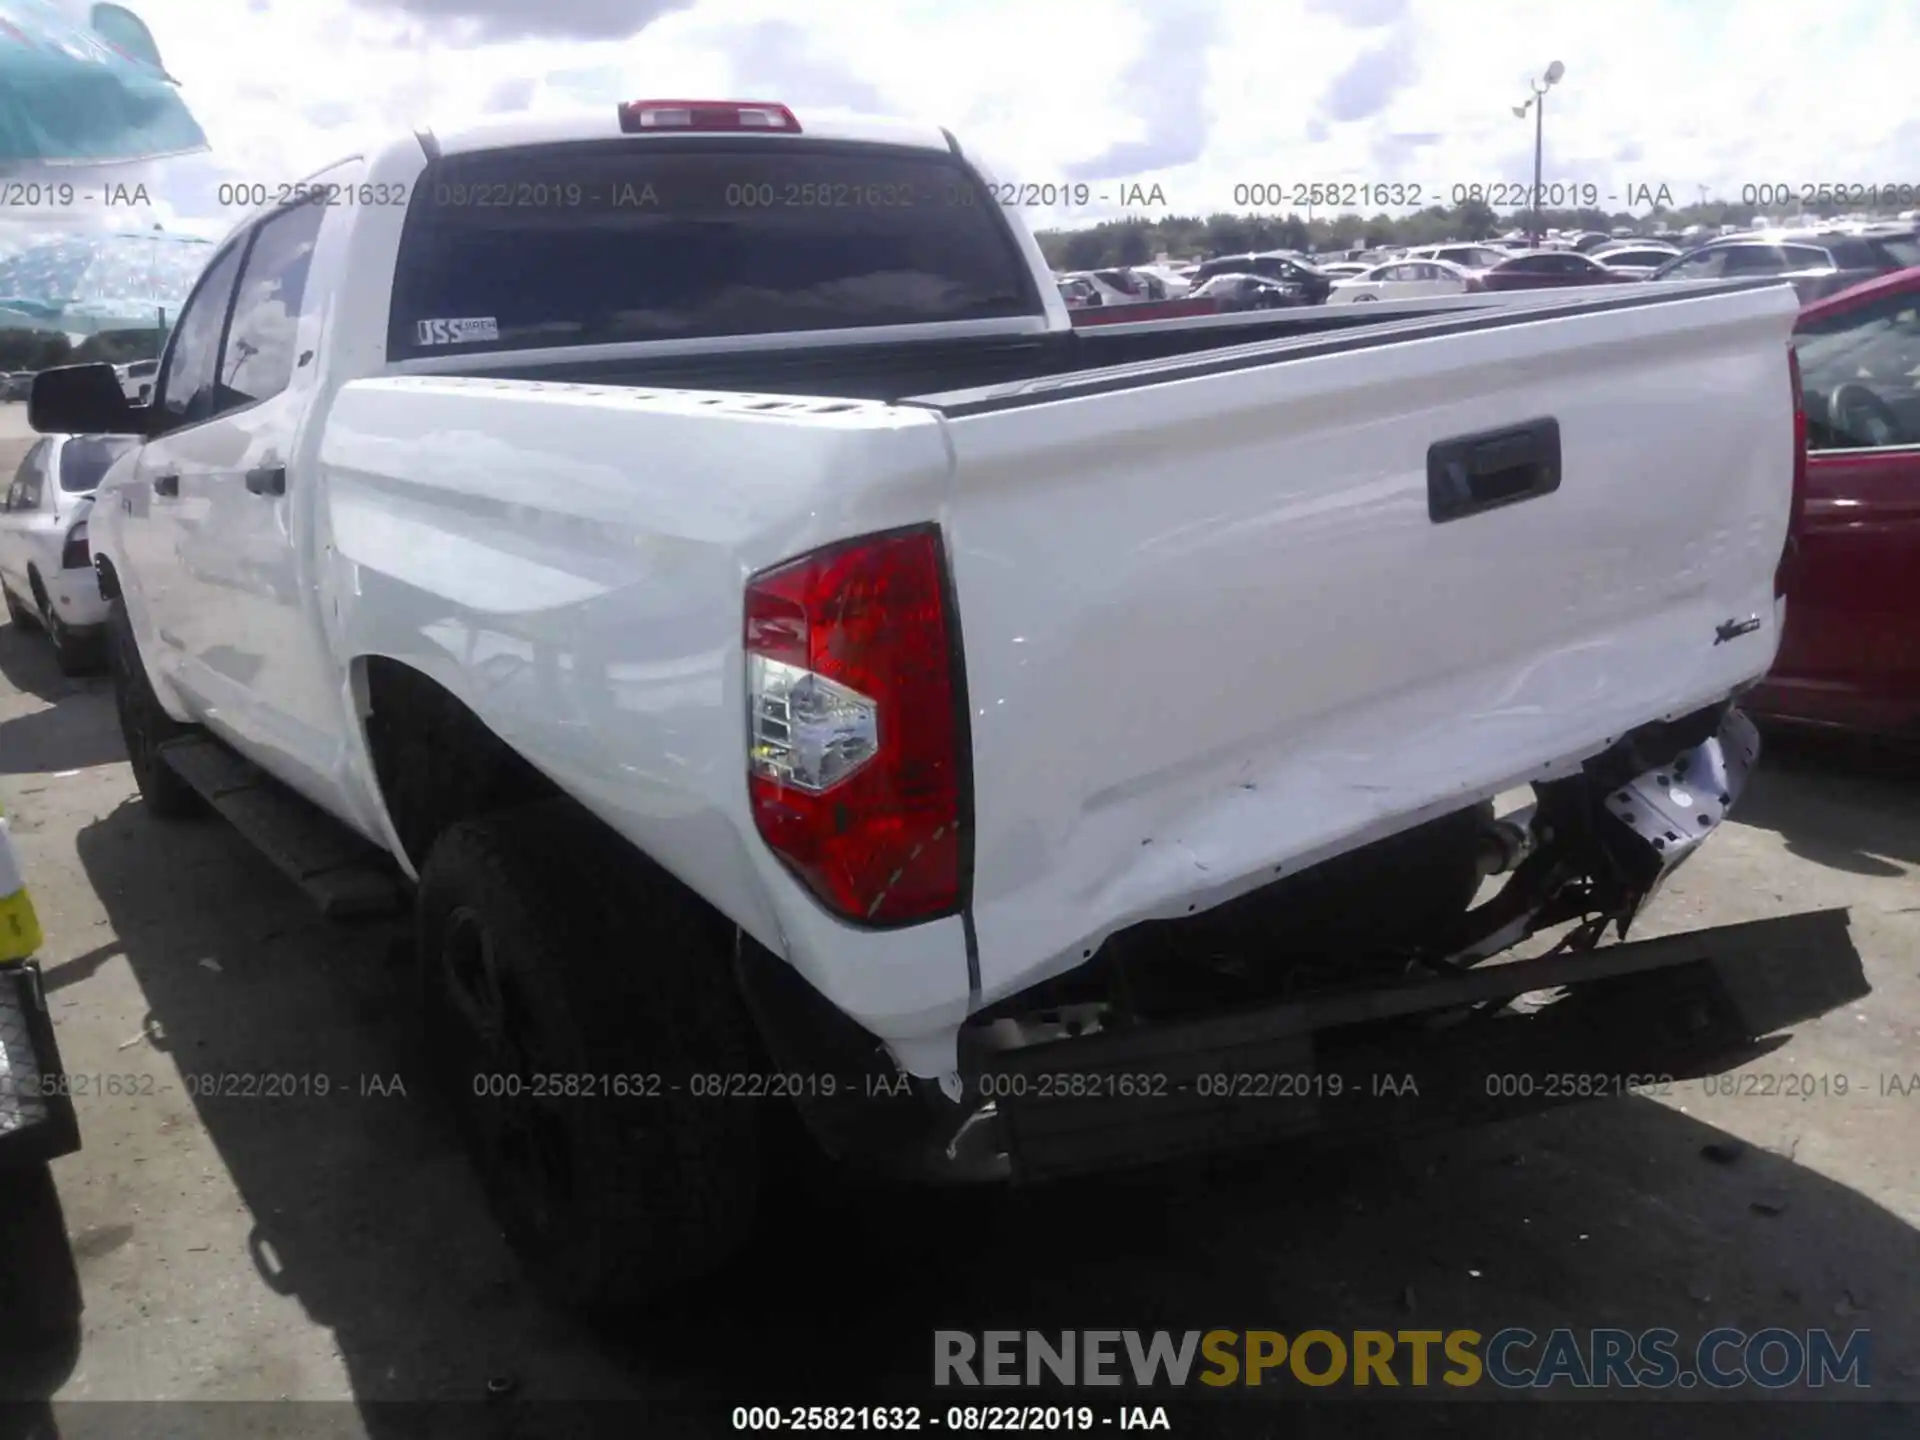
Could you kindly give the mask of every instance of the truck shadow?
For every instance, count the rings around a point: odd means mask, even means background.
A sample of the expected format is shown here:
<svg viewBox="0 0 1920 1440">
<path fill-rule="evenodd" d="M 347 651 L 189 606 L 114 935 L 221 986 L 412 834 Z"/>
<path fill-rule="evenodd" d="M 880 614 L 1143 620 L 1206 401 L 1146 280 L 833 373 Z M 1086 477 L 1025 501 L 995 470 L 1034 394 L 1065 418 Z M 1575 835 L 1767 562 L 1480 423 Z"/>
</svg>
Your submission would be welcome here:
<svg viewBox="0 0 1920 1440">
<path fill-rule="evenodd" d="M 1902 874 L 1905 866 L 1920 865 L 1920 746 L 1788 732 L 1767 735 L 1765 761 L 1733 817 L 1739 823 L 1777 832 L 1793 855 L 1833 869 L 1871 877 L 1892 878 Z"/>
<path fill-rule="evenodd" d="M 651 1322 L 593 1328 L 542 1307 L 519 1278 L 448 1130 L 411 1077 L 405 970 L 383 939 L 325 927 L 240 839 L 216 824 L 159 825 L 133 800 L 79 832 L 78 854 L 148 1002 L 155 1033 L 182 1071 L 328 1076 L 328 1098 L 195 1100 L 196 1109 L 252 1219 L 244 1244 L 262 1281 L 331 1331 L 368 1434 L 383 1440 L 419 1433 L 417 1416 L 391 1402 L 475 1402 L 465 1433 L 486 1435 L 489 1387 L 520 1402 L 611 1401 L 647 1433 L 723 1433 L 732 1407 L 802 1394 L 843 1403 L 927 1403 L 935 1329 L 1377 1329 L 1671 1327 L 1690 1340 L 1714 1326 L 1871 1329 L 1873 1395 L 1920 1397 L 1920 1338 L 1910 1297 L 1920 1292 L 1920 1237 L 1905 1220 L 1810 1168 L 1764 1150 L 1741 1148 L 1667 1101 L 1622 1099 L 1396 1146 L 1340 1153 L 1272 1153 L 1038 1192 L 865 1193 L 780 1206 L 758 1241 L 720 1276 L 670 1301 Z M 1847 1434 L 1876 1434 L 1857 1405 L 1796 1408 L 1799 1435 L 1848 1415 Z M 1335 1404 L 1318 1434 L 1378 1434 L 1378 1407 Z M 1687 1433 L 1756 1434 L 1753 1414 L 1736 1406 L 1711 1429 L 1690 1419 Z M 1573 1437 L 1605 1407 L 1570 1405 L 1556 1410 L 1555 1427 Z M 1170 1397 L 1181 1415 L 1207 1409 L 1206 1397 Z M 1265 1392 L 1275 1402 L 1305 1393 L 1286 1380 Z M 1480 1406 L 1462 1433 L 1491 1434 Z"/>
<path fill-rule="evenodd" d="M 101 676 L 69 677 L 61 675 L 47 641 L 36 629 L 0 622 L 0 679 L 17 691 L 48 702 L 50 707 L 0 721 L 0 774 L 26 774 L 81 769 L 125 758 L 111 705 L 60 706 L 57 702 L 69 697 L 107 689 L 109 683 Z"/>
<path fill-rule="evenodd" d="M 67 1380 L 79 1361 L 83 1304 L 81 1284 L 57 1189 L 47 1166 L 39 1165 L 0 1172 L 0 1306 L 0 1405 L 0 1414 L 29 1432 L 47 1429 L 50 1414 L 43 1400 Z"/>
</svg>

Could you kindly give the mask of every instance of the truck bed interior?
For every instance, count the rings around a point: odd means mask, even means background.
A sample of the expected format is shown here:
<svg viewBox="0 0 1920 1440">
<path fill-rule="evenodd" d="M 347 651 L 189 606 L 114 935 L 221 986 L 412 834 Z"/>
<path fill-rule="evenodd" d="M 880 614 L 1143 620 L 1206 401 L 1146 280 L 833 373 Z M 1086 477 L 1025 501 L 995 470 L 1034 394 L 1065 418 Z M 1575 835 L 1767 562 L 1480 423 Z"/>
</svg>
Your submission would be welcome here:
<svg viewBox="0 0 1920 1440">
<path fill-rule="evenodd" d="M 473 377 L 725 391 L 774 395 L 811 395 L 894 402 L 912 399 L 944 407 L 985 390 L 1039 380 L 1058 380 L 1097 370 L 1197 359 L 1222 368 L 1261 363 L 1281 353 L 1348 347 L 1365 331 L 1364 343 L 1453 333 L 1594 311 L 1680 301 L 1702 292 L 1691 286 L 1686 294 L 1658 287 L 1567 296 L 1539 291 L 1472 308 L 1444 307 L 1378 314 L 1379 306 L 1341 306 L 1175 319 L 1022 337 L 970 337 L 863 345 L 800 346 L 774 350 L 535 363 L 523 360 L 463 365 L 451 373 Z M 1755 282 L 1734 282 L 1715 289 L 1749 289 Z"/>
</svg>

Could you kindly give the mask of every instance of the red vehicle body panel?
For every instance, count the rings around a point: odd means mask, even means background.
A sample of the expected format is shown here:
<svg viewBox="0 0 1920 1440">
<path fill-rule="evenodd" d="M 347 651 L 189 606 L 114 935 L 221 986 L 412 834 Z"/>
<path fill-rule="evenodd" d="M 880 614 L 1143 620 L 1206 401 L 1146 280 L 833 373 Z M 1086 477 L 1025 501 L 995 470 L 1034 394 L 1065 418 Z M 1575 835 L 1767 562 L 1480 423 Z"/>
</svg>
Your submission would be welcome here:
<svg viewBox="0 0 1920 1440">
<path fill-rule="evenodd" d="M 1808 484 L 1794 563 L 1788 572 L 1785 622 L 1772 675 L 1743 702 L 1756 714 L 1772 720 L 1895 736 L 1920 737 L 1920 443 L 1861 449 L 1812 449 L 1807 466 Z M 1801 325 L 1872 307 L 1891 296 L 1920 295 L 1920 268 L 1887 275 L 1804 307 Z"/>
<path fill-rule="evenodd" d="M 1075 327 L 1127 323 L 1220 313 L 1219 301 L 1211 299 L 1176 298 L 1167 300 L 1096 306 L 1072 310 L 1070 319 Z"/>
</svg>

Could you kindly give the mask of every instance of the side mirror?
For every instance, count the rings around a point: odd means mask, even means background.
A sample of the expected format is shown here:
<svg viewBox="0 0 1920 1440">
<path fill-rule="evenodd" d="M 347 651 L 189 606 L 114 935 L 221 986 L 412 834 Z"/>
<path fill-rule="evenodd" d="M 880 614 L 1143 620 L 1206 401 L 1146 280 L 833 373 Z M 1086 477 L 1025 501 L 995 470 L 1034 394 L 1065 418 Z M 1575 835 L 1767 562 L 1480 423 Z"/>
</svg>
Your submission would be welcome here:
<svg viewBox="0 0 1920 1440">
<path fill-rule="evenodd" d="M 28 422 L 38 433 L 75 433 L 144 435 L 146 427 L 143 409 L 130 405 L 114 368 L 106 362 L 44 369 L 35 377 L 29 397 Z"/>
</svg>

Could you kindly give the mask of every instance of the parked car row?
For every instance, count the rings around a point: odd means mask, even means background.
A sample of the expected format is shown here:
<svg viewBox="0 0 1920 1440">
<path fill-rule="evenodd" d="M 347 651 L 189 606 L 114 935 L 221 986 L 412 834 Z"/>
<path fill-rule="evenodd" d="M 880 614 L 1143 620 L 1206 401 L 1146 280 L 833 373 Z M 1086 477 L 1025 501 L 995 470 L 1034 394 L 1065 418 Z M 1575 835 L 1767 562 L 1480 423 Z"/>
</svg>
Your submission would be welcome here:
<svg viewBox="0 0 1920 1440">
<path fill-rule="evenodd" d="M 1511 242 L 1459 242 L 1413 247 L 1374 259 L 1326 259 L 1284 250 L 1218 256 L 1189 269 L 1187 298 L 1219 312 L 1329 303 L 1340 304 L 1630 282 L 1776 276 L 1792 282 L 1803 301 L 1814 301 L 1875 277 L 1920 264 L 1920 234 L 1910 225 L 1798 231 L 1764 231 L 1717 236 L 1687 249 L 1661 239 L 1593 233 L 1557 237 L 1553 245 L 1516 249 Z M 1178 292 L 1133 279 L 1130 291 L 1113 278 L 1138 272 L 1102 271 L 1063 277 L 1060 283 L 1070 309 L 1140 302 Z M 1158 311 L 1142 310 L 1134 319 L 1160 318 Z"/>
<path fill-rule="evenodd" d="M 1885 274 L 1920 265 L 1920 235 L 1910 230 L 1884 233 L 1797 231 L 1754 232 L 1717 238 L 1672 259 L 1649 276 L 1652 280 L 1694 280 L 1746 277 L 1782 277 L 1792 282 L 1804 301 L 1816 300 Z"/>
</svg>

